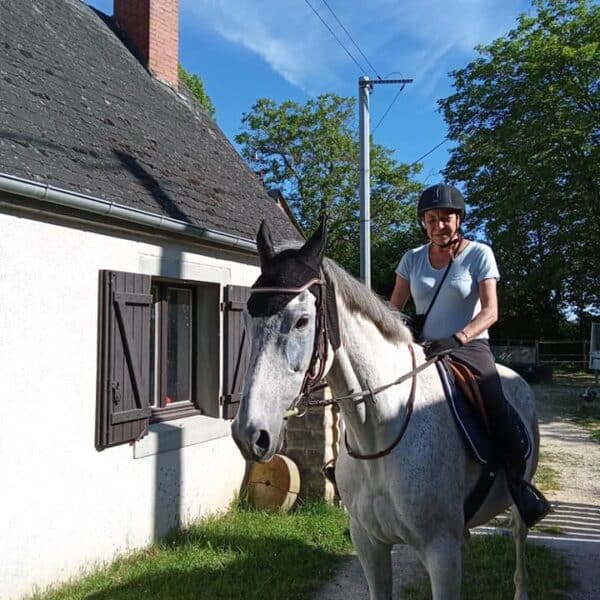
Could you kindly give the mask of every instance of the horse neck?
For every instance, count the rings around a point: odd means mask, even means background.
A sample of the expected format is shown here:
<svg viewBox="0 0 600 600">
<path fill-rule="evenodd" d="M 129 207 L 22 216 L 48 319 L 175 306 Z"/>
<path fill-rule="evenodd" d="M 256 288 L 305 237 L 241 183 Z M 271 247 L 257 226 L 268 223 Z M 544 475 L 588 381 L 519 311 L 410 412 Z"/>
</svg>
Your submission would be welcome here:
<svg viewBox="0 0 600 600">
<path fill-rule="evenodd" d="M 388 384 L 403 374 L 411 371 L 412 363 L 408 344 L 388 340 L 380 332 L 372 321 L 362 315 L 352 314 L 341 306 L 339 310 L 340 328 L 342 335 L 342 344 L 336 353 L 336 357 L 327 378 L 334 395 L 338 397 Z M 374 399 L 368 398 L 358 402 L 350 400 L 340 402 L 340 407 L 344 420 L 350 445 L 360 453 L 370 453 L 381 450 L 397 434 L 398 424 L 398 417 L 404 410 L 409 394 L 411 384 L 410 380 L 376 395 Z"/>
</svg>

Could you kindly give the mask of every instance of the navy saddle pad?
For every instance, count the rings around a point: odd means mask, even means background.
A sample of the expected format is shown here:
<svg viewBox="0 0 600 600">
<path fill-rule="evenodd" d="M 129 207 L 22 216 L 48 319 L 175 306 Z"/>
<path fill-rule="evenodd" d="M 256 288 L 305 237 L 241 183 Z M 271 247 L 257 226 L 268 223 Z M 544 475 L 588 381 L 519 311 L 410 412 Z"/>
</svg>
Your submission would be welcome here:
<svg viewBox="0 0 600 600">
<path fill-rule="evenodd" d="M 479 464 L 485 465 L 494 460 L 494 448 L 493 443 L 487 433 L 482 417 L 469 403 L 460 389 L 456 384 L 453 376 L 448 370 L 443 361 L 438 361 L 436 364 L 448 403 L 456 425 L 467 450 Z M 532 448 L 532 441 L 529 433 L 514 408 L 509 406 L 511 413 L 521 432 L 521 437 L 524 441 L 523 452 L 526 461 L 531 454 Z"/>
</svg>

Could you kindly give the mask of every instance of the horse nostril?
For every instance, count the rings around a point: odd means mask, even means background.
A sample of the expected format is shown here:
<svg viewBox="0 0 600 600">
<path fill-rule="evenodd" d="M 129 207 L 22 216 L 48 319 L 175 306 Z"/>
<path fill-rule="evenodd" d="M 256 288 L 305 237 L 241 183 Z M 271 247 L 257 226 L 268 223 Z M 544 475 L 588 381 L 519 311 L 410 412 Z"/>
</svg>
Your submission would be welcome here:
<svg viewBox="0 0 600 600">
<path fill-rule="evenodd" d="M 258 446 L 263 449 L 267 450 L 269 448 L 270 444 L 270 439 L 269 435 L 266 430 L 261 430 L 259 434 L 259 436 L 256 442 L 257 446 Z"/>
<path fill-rule="evenodd" d="M 258 456 L 262 456 L 269 450 L 270 444 L 270 437 L 267 431 L 263 430 L 260 430 L 257 435 L 254 444 Z"/>
</svg>

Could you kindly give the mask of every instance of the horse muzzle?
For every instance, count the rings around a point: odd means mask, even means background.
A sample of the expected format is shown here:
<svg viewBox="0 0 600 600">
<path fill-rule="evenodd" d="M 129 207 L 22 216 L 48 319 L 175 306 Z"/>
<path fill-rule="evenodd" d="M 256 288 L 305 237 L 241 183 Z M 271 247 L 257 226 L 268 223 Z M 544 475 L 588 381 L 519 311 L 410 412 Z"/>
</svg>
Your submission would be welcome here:
<svg viewBox="0 0 600 600">
<path fill-rule="evenodd" d="M 273 456 L 283 445 L 283 430 L 277 440 L 265 429 L 255 426 L 250 425 L 245 427 L 241 426 L 237 419 L 232 422 L 232 436 L 242 455 L 247 460 L 253 462 L 268 462 Z"/>
</svg>

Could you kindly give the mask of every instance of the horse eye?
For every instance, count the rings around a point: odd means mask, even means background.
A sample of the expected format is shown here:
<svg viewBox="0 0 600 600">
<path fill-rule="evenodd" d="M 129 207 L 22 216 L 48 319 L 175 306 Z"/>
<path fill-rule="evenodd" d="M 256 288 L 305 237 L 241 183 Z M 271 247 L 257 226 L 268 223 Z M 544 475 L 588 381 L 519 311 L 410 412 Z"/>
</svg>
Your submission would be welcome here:
<svg viewBox="0 0 600 600">
<path fill-rule="evenodd" d="M 305 316 L 301 316 L 297 321 L 295 325 L 296 330 L 297 329 L 303 329 L 307 326 L 309 322 L 309 318 Z"/>
</svg>

